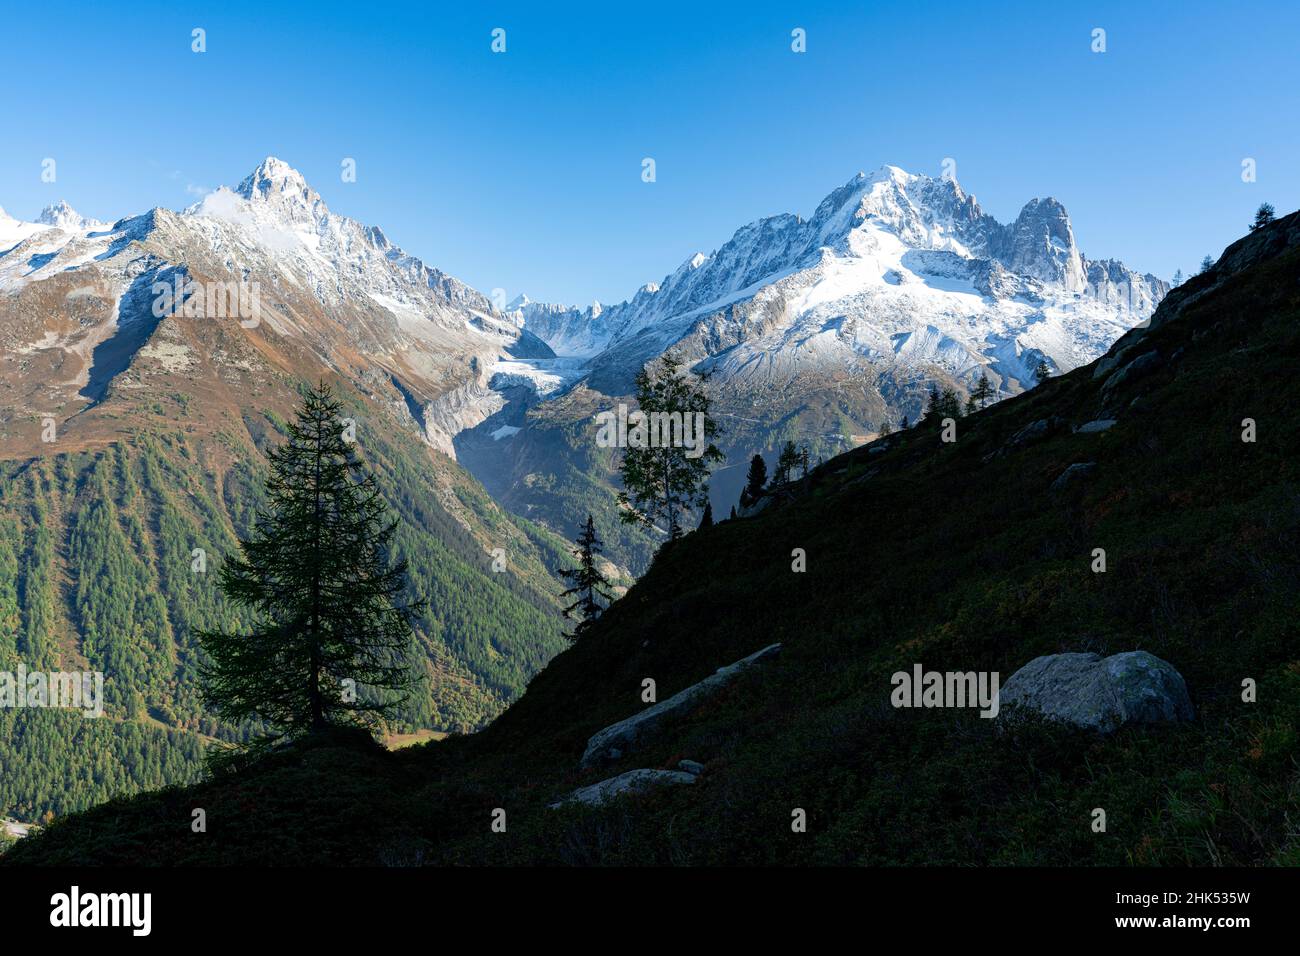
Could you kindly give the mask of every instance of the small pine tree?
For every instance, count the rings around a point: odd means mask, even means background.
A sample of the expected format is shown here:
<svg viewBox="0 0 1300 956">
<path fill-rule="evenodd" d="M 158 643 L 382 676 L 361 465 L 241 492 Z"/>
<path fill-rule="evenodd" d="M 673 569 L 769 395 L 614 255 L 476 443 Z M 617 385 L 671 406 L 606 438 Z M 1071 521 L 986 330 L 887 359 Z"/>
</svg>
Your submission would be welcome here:
<svg viewBox="0 0 1300 956">
<path fill-rule="evenodd" d="M 242 556 L 228 559 L 220 569 L 219 587 L 229 602 L 252 611 L 249 630 L 199 632 L 198 638 L 208 658 L 201 671 L 205 700 L 228 723 L 262 720 L 271 730 L 243 749 L 250 754 L 331 726 L 375 726 L 403 702 L 413 681 L 405 663 L 412 644 L 411 616 L 421 605 L 398 603 L 405 590 L 406 562 L 388 563 L 397 519 L 386 519 L 386 503 L 345 436 L 340 417 L 342 406 L 324 382 L 307 393 L 284 443 L 270 452 L 266 509 L 258 511 L 251 537 L 240 542 Z M 402 692 L 396 700 L 387 692 Z"/>
<path fill-rule="evenodd" d="M 964 411 L 965 415 L 969 415 L 972 414 L 978 410 L 978 406 L 972 394 L 967 399 Z"/>
<path fill-rule="evenodd" d="M 765 461 L 761 454 L 755 454 L 751 459 L 746 479 L 746 484 L 740 496 L 741 507 L 748 507 L 758 500 L 764 490 L 767 480 L 767 470 Z"/>
<path fill-rule="evenodd" d="M 982 409 L 986 407 L 993 396 L 993 389 L 990 381 L 986 373 L 982 373 L 980 378 L 971 394 L 978 407 Z"/>
<path fill-rule="evenodd" d="M 596 565 L 596 557 L 602 552 L 603 546 L 596 533 L 593 516 L 589 513 L 587 522 L 575 540 L 574 556 L 579 562 L 578 568 L 562 569 L 557 572 L 572 585 L 561 594 L 561 599 L 575 597 L 576 601 L 565 608 L 563 612 L 566 618 L 573 619 L 576 611 L 580 618 L 573 632 L 564 636 L 571 642 L 575 642 L 593 625 L 603 611 L 600 598 L 608 602 L 613 599 L 606 590 L 611 585 Z"/>
<path fill-rule="evenodd" d="M 811 455 L 810 450 L 807 444 L 802 444 L 799 450 L 799 458 L 800 478 L 806 478 L 811 469 Z"/>
<path fill-rule="evenodd" d="M 1257 210 L 1254 221 L 1248 229 L 1253 232 L 1275 221 L 1275 212 L 1274 208 L 1271 204 L 1266 202 L 1261 204 Z"/>
<path fill-rule="evenodd" d="M 882 438 L 887 436 L 892 433 L 892 428 L 887 420 L 882 422 L 877 433 L 878 438 Z"/>
<path fill-rule="evenodd" d="M 904 415 L 901 422 L 900 430 L 907 430 L 911 427 L 908 416 Z"/>
<path fill-rule="evenodd" d="M 961 416 L 961 408 L 958 396 L 955 390 L 951 388 L 945 387 L 942 391 L 940 399 L 940 416 L 956 419 Z"/>
<path fill-rule="evenodd" d="M 714 523 L 711 502 L 706 502 L 698 529 L 703 530 L 713 527 Z"/>
<path fill-rule="evenodd" d="M 734 520 L 737 516 L 736 506 L 732 505 L 730 511 L 729 520 Z"/>
<path fill-rule="evenodd" d="M 1205 274 L 1212 270 L 1215 264 L 1214 260 L 1210 255 L 1206 255 L 1201 262 L 1198 274 Z"/>
<path fill-rule="evenodd" d="M 1037 384 L 1041 384 L 1051 377 L 1051 370 L 1046 360 L 1040 359 L 1034 370 L 1034 377 Z"/>
<path fill-rule="evenodd" d="M 940 413 L 942 405 L 942 398 L 937 384 L 932 383 L 927 396 L 927 404 L 923 414 L 924 417 L 928 418 Z"/>
<path fill-rule="evenodd" d="M 786 442 L 779 456 L 777 465 L 773 478 L 772 486 L 779 486 L 789 483 L 793 478 L 793 470 L 798 465 L 800 456 L 793 440 Z"/>
<path fill-rule="evenodd" d="M 1171 287 L 1178 287 L 1183 283 L 1184 279 L 1183 274 L 1180 269 L 1177 269 L 1172 279 Z"/>
</svg>

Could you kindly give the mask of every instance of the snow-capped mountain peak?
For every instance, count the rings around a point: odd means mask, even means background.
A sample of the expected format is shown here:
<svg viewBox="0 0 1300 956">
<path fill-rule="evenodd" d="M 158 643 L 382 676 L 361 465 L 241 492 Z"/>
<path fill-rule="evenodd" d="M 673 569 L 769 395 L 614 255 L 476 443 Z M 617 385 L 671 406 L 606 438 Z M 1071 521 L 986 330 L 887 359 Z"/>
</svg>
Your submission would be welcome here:
<svg viewBox="0 0 1300 956">
<path fill-rule="evenodd" d="M 642 363 L 671 347 L 715 370 L 719 384 L 738 378 L 789 381 L 794 375 L 897 366 L 896 376 L 942 374 L 963 382 L 987 370 L 997 383 L 1010 392 L 1032 384 L 1032 365 L 1043 356 L 1057 369 L 1068 369 L 1099 355 L 1124 330 L 1148 316 L 1168 288 L 1164 282 L 1109 261 L 1091 261 L 1079 251 L 1065 207 L 1053 198 L 1031 200 L 1010 225 L 997 222 L 950 176 L 934 178 L 885 164 L 871 173 L 859 173 L 825 197 L 808 219 L 785 213 L 746 224 L 711 255 L 693 255 L 657 286 L 647 285 L 623 303 L 595 312 L 532 303 L 523 310 L 526 326 L 560 353 L 591 359 L 591 386 L 619 393 Z"/>
<path fill-rule="evenodd" d="M 319 193 L 314 190 L 299 171 L 276 157 L 267 157 L 231 192 L 281 222 L 300 225 L 317 223 L 329 216 L 330 212 Z"/>
<path fill-rule="evenodd" d="M 36 221 L 38 224 L 50 226 L 70 232 L 77 232 L 86 231 L 97 228 L 103 228 L 106 224 L 94 219 L 84 218 L 63 199 L 42 210 Z"/>
</svg>

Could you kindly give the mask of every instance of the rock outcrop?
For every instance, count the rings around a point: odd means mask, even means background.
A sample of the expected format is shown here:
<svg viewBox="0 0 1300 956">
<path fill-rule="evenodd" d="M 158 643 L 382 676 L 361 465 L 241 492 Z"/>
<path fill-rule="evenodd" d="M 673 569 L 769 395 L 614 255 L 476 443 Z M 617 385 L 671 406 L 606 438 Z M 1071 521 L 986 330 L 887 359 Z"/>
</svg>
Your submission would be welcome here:
<svg viewBox="0 0 1300 956">
<path fill-rule="evenodd" d="M 665 721 L 688 712 L 732 682 L 745 670 L 762 661 L 779 653 L 782 646 L 778 643 L 769 646 L 733 664 L 720 668 L 712 675 L 665 700 L 651 706 L 635 715 L 605 728 L 590 738 L 580 764 L 584 768 L 617 759 L 654 736 Z"/>
<path fill-rule="evenodd" d="M 581 804 L 598 807 L 621 796 L 641 794 L 653 789 L 667 786 L 695 784 L 697 776 L 691 772 L 650 769 L 637 769 L 626 772 L 592 785 L 577 789 L 561 800 L 549 805 L 549 809 L 556 809 L 569 804 Z"/>
<path fill-rule="evenodd" d="M 1036 658 L 1014 673 L 1000 690 L 1000 702 L 1004 718 L 1014 715 L 1018 708 L 1026 708 L 1050 718 L 1107 734 L 1125 725 L 1159 723 L 1193 719 L 1194 714 L 1184 680 L 1171 664 L 1145 651 L 1131 651 L 1104 658 L 1094 653 L 1061 653 Z"/>
</svg>

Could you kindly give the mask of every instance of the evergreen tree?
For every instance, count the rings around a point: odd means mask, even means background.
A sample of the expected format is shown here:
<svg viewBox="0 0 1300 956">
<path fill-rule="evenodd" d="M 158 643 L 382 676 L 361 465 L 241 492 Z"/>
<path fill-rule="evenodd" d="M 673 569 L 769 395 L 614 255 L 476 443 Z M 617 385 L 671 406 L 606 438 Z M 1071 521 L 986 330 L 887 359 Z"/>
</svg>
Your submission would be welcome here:
<svg viewBox="0 0 1300 956">
<path fill-rule="evenodd" d="M 986 408 L 993 396 L 994 392 L 990 381 L 986 373 L 982 373 L 971 395 L 979 409 Z"/>
<path fill-rule="evenodd" d="M 887 436 L 892 433 L 892 428 L 887 420 L 885 420 L 880 424 L 877 435 L 880 439 Z"/>
<path fill-rule="evenodd" d="M 1051 377 L 1051 370 L 1046 360 L 1040 359 L 1035 368 L 1034 373 L 1034 377 L 1037 384 L 1042 383 Z"/>
<path fill-rule="evenodd" d="M 779 456 L 772 483 L 774 487 L 789 483 L 793 478 L 793 470 L 799 463 L 800 455 L 794 442 L 791 440 L 786 442 Z"/>
<path fill-rule="evenodd" d="M 575 540 L 577 547 L 572 552 L 579 562 L 578 568 L 559 570 L 559 574 L 573 586 L 561 593 L 561 598 L 576 597 L 575 601 L 564 609 L 564 617 L 572 619 L 575 611 L 582 617 L 572 633 L 565 635 L 570 641 L 576 641 L 592 626 L 603 610 L 599 599 L 609 602 L 613 599 L 606 590 L 611 585 L 596 565 L 596 556 L 602 552 L 603 546 L 596 533 L 593 516 L 589 513 L 586 524 Z"/>
<path fill-rule="evenodd" d="M 973 396 L 973 395 L 968 396 L 964 411 L 967 416 L 978 410 L 978 406 Z"/>
<path fill-rule="evenodd" d="M 1201 262 L 1198 274 L 1204 274 L 1213 269 L 1215 263 L 1214 259 L 1210 255 L 1206 255 Z"/>
<path fill-rule="evenodd" d="M 332 726 L 360 725 L 372 728 L 404 701 L 412 680 L 405 662 L 412 643 L 411 617 L 421 604 L 399 604 L 405 589 L 406 561 L 390 564 L 390 544 L 398 522 L 386 518 L 387 506 L 344 433 L 339 414 L 342 408 L 324 382 L 308 392 L 284 443 L 270 453 L 265 510 L 258 510 L 251 535 L 240 543 L 242 555 L 225 561 L 220 571 L 219 586 L 227 600 L 252 612 L 249 628 L 230 631 L 202 631 L 198 636 L 209 660 L 200 670 L 208 703 L 229 723 L 261 720 L 270 731 L 247 748 L 252 752 Z"/>
<path fill-rule="evenodd" d="M 961 408 L 958 396 L 955 390 L 946 386 L 942 391 L 940 397 L 940 405 L 939 409 L 941 417 L 945 417 L 955 419 L 961 416 Z"/>
<path fill-rule="evenodd" d="M 900 426 L 900 430 L 907 430 L 911 427 L 908 416 L 904 415 Z"/>
<path fill-rule="evenodd" d="M 729 520 L 732 520 L 736 518 L 737 514 L 734 504 L 730 509 Z"/>
<path fill-rule="evenodd" d="M 928 418 L 933 416 L 939 413 L 942 405 L 942 397 L 939 391 L 937 384 L 931 382 L 927 397 L 927 403 L 923 413 L 923 417 Z"/>
<path fill-rule="evenodd" d="M 811 468 L 811 455 L 810 450 L 807 444 L 802 444 L 799 450 L 799 456 L 800 478 L 807 477 Z"/>
<path fill-rule="evenodd" d="M 755 454 L 751 460 L 746 479 L 746 484 L 740 496 L 741 507 L 747 507 L 753 504 L 761 495 L 765 487 L 767 479 L 767 470 L 765 461 L 761 454 Z"/>
<path fill-rule="evenodd" d="M 666 522 L 669 539 L 680 538 L 682 518 L 693 508 L 702 508 L 707 500 L 709 464 L 725 457 L 712 441 L 719 431 L 709 415 L 710 401 L 704 388 L 707 378 L 682 372 L 680 360 L 670 353 L 662 357 L 657 375 L 643 368 L 636 377 L 637 403 L 649 422 L 654 414 L 702 415 L 703 433 L 695 436 L 695 440 L 706 444 L 698 455 L 678 443 L 651 447 L 649 441 L 641 447 L 627 447 L 620 468 L 624 489 L 618 493 L 622 521 L 654 526 L 657 521 Z"/>
<path fill-rule="evenodd" d="M 698 529 L 701 530 L 713 527 L 714 523 L 713 515 L 711 506 L 711 502 L 706 501 L 702 517 Z"/>
<path fill-rule="evenodd" d="M 1263 203 L 1258 207 L 1254 221 L 1249 227 L 1252 232 L 1257 230 L 1275 221 L 1275 211 L 1273 206 L 1269 203 Z"/>
<path fill-rule="evenodd" d="M 1172 287 L 1178 287 L 1183 283 L 1184 279 L 1183 274 L 1179 268 L 1173 276 L 1171 284 Z"/>
</svg>

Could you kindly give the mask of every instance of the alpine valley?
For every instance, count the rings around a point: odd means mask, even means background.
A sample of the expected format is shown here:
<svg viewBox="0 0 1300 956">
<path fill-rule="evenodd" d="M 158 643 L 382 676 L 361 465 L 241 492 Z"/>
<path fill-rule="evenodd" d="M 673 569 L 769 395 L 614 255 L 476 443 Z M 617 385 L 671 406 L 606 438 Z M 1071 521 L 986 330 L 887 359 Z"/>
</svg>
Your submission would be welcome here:
<svg viewBox="0 0 1300 956">
<path fill-rule="evenodd" d="M 496 716 L 563 645 L 555 568 L 568 564 L 567 540 L 592 511 L 608 546 L 609 574 L 626 585 L 645 571 L 657 540 L 616 521 L 616 450 L 597 448 L 593 416 L 629 399 L 636 371 L 671 349 L 709 379 L 728 460 L 713 476 L 714 509 L 734 505 L 749 456 L 794 440 L 828 457 L 919 417 L 931 383 L 967 394 L 985 374 L 1001 399 L 1029 388 L 1039 361 L 1062 373 L 1093 361 L 1127 330 L 1146 321 L 1169 289 L 1164 281 L 1079 252 L 1065 209 L 1053 199 L 1033 200 L 1009 226 L 996 222 L 951 178 L 930 179 L 888 166 L 834 189 L 808 218 L 784 214 L 749 223 L 711 255 L 695 254 L 670 275 L 617 305 L 576 308 L 528 301 L 496 302 L 396 247 L 381 230 L 336 214 L 293 167 L 269 157 L 235 188 L 220 188 L 181 213 L 158 208 L 109 223 L 85 218 L 62 202 L 26 223 L 0 212 L 0 669 L 103 670 L 108 720 L 49 710 L 0 710 L 0 815 L 30 822 L 83 809 L 115 795 L 198 778 L 205 741 L 241 739 L 252 728 L 225 726 L 204 712 L 198 691 L 196 631 L 229 618 L 212 572 L 252 526 L 266 461 L 305 385 L 324 379 L 336 389 L 354 419 L 358 444 L 401 521 L 397 554 L 410 563 L 410 589 L 429 604 L 416 623 L 424 682 L 395 729 L 411 735 L 474 730 Z M 231 289 L 255 291 L 253 312 L 212 308 Z M 159 289 L 175 290 L 169 308 L 159 309 Z"/>
</svg>

